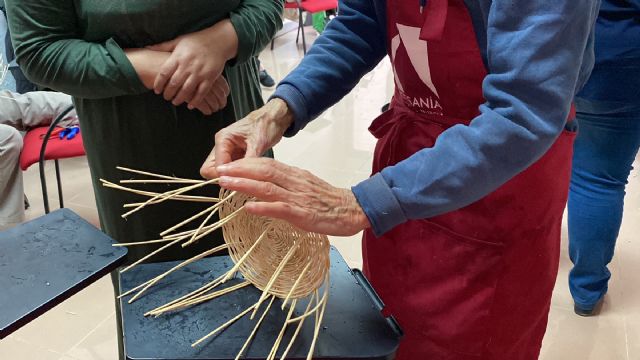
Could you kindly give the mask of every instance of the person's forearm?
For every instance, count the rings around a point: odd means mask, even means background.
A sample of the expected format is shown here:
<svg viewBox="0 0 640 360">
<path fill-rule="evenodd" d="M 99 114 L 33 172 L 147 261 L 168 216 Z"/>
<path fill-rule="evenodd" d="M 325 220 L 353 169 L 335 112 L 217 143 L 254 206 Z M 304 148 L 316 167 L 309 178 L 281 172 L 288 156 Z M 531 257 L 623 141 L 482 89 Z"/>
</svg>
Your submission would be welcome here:
<svg viewBox="0 0 640 360">
<path fill-rule="evenodd" d="M 571 102 L 579 86 L 579 75 L 597 11 L 597 2 L 564 0 L 548 3 L 514 0 L 515 7 L 505 3 L 498 3 L 489 18 L 488 43 L 488 74 L 483 83 L 484 104 L 480 105 L 480 114 L 468 126 L 460 124 L 449 128 L 441 134 L 433 147 L 423 149 L 353 188 L 357 198 L 370 220 L 375 233 L 379 235 L 408 220 L 431 218 L 469 205 L 494 191 L 542 157 L 561 134 L 570 112 Z M 516 58 L 507 48 L 519 52 Z"/>
<path fill-rule="evenodd" d="M 90 42 L 77 38 L 80 31 L 74 1 L 44 0 L 34 1 L 6 0 L 7 15 L 11 20 L 9 24 L 17 60 L 26 76 L 35 83 L 77 97 L 94 99 L 137 94 L 145 91 L 119 45 L 113 38 L 100 42 Z"/>
<path fill-rule="evenodd" d="M 147 89 L 152 89 L 156 77 L 161 67 L 169 57 L 171 53 L 150 50 L 148 49 L 139 49 L 126 49 L 124 53 L 133 66 L 140 80 Z"/>
<path fill-rule="evenodd" d="M 211 27 L 204 30 L 210 37 L 212 42 L 224 56 L 227 61 L 234 59 L 237 56 L 239 43 L 238 36 L 234 27 L 228 18 L 217 23 Z"/>
<path fill-rule="evenodd" d="M 230 13 L 230 20 L 237 34 L 238 40 L 238 46 L 237 53 L 231 63 L 233 65 L 246 62 L 252 58 L 259 55 L 262 50 L 271 42 L 278 30 L 282 28 L 282 22 L 283 0 L 243 0 L 239 6 Z"/>
</svg>

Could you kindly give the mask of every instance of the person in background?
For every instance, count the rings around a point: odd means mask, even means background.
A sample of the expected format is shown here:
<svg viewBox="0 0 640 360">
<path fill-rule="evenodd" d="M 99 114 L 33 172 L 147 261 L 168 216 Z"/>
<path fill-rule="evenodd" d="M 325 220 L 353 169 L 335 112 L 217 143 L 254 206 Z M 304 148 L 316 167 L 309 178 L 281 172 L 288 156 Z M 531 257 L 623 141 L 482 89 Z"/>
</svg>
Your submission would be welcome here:
<svg viewBox="0 0 640 360">
<path fill-rule="evenodd" d="M 259 66 L 259 78 L 261 85 L 265 87 L 266 88 L 271 88 L 275 86 L 275 81 L 273 78 L 267 71 L 264 67 L 259 59 L 257 59 L 257 62 Z"/>
<path fill-rule="evenodd" d="M 197 178 L 202 161 L 214 144 L 213 133 L 231 124 L 263 104 L 255 58 L 282 26 L 282 0 L 199 0 L 181 1 L 167 0 L 145 1 L 117 0 L 102 1 L 88 0 L 5 0 L 11 34 L 18 63 L 27 77 L 38 84 L 72 95 L 80 120 L 85 148 L 92 177 L 102 230 L 119 242 L 135 242 L 157 238 L 162 231 L 204 209 L 207 203 L 166 202 L 123 220 L 123 204 L 141 201 L 139 196 L 103 187 L 100 178 L 117 182 L 132 176 L 115 169 L 120 166 L 186 178 Z M 222 232 L 215 232 L 198 243 L 184 249 L 176 248 L 153 257 L 150 261 L 167 261 L 190 258 L 223 242 Z M 130 263 L 147 256 L 163 244 L 130 247 L 127 259 Z M 118 331 L 120 357 L 124 358 L 122 331 Z M 201 189 L 200 196 L 218 192 L 215 188 Z M 117 278 L 114 273 L 114 290 L 119 294 Z"/>
<path fill-rule="evenodd" d="M 405 332 L 396 360 L 448 359 L 453 360 L 537 360 L 545 331 L 559 263 L 561 226 L 568 193 L 575 128 L 572 101 L 586 81 L 593 66 L 593 30 L 600 0 L 474 0 L 345 0 L 340 3 L 340 14 L 328 24 L 297 68 L 278 85 L 272 98 L 263 108 L 218 133 L 211 157 L 204 163 L 201 172 L 208 178 L 220 177 L 220 186 L 258 198 L 244 206 L 248 213 L 287 220 L 301 229 L 336 236 L 350 236 L 364 230 L 363 251 L 364 271 L 385 304 L 385 313 L 394 315 Z M 359 80 L 387 56 L 391 61 L 396 88 L 390 108 L 374 121 L 369 130 L 379 139 L 374 153 L 373 176 L 349 189 L 336 188 L 308 172 L 258 156 L 286 136 L 292 136 L 355 87 Z"/>
<path fill-rule="evenodd" d="M 9 70 L 9 74 L 5 79 L 5 83 L 0 83 L 0 88 L 12 90 L 18 93 L 24 93 L 38 90 L 36 86 L 26 78 L 19 67 L 15 62 L 15 56 L 11 40 L 6 17 L 4 0 L 0 0 L 0 57 L 6 64 Z"/>
<path fill-rule="evenodd" d="M 19 166 L 19 161 L 22 148 L 22 136 L 21 131 L 26 131 L 31 128 L 48 125 L 61 113 L 73 104 L 70 96 L 64 94 L 52 92 L 30 92 L 22 95 L 8 91 L 0 91 L 0 230 L 10 228 L 24 221 L 25 211 L 24 190 L 22 172 Z M 74 111 L 70 111 L 58 126 L 65 127 L 77 125 L 77 117 Z"/>
<path fill-rule="evenodd" d="M 597 313 L 607 291 L 611 274 L 607 267 L 613 258 L 616 241 L 622 221 L 625 187 L 640 145 L 640 0 L 603 0 L 596 26 L 595 51 L 595 66 L 587 85 L 576 97 L 577 117 L 579 130 L 574 148 L 573 165 L 568 205 L 569 253 L 574 265 L 569 275 L 569 286 L 574 302 L 574 310 L 578 315 L 589 316 Z"/>
</svg>

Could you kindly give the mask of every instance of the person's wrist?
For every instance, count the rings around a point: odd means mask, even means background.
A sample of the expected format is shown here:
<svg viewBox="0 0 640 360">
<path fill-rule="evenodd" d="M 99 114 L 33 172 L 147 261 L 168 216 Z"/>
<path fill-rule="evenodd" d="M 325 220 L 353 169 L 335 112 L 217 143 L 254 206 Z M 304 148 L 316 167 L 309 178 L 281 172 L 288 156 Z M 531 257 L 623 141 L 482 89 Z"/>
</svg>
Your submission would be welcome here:
<svg viewBox="0 0 640 360">
<path fill-rule="evenodd" d="M 283 100 L 279 98 L 274 98 L 269 101 L 265 106 L 268 113 L 270 121 L 275 125 L 281 134 L 282 134 L 293 124 L 294 120 L 294 115 L 287 103 Z"/>
<path fill-rule="evenodd" d="M 220 54 L 224 59 L 225 61 L 229 61 L 233 59 L 237 56 L 239 43 L 238 36 L 233 25 L 228 18 L 217 23 L 211 27 L 204 30 L 208 39 L 210 39 L 210 44 L 213 48 L 217 48 Z"/>
<path fill-rule="evenodd" d="M 370 222 L 366 214 L 360 205 L 355 195 L 351 190 L 347 189 L 341 189 L 343 196 L 345 206 L 347 210 L 348 218 L 350 223 L 348 226 L 354 229 L 354 233 L 364 230 L 371 227 Z"/>
<path fill-rule="evenodd" d="M 158 70 L 171 54 L 169 53 L 155 51 L 142 48 L 132 48 L 128 49 L 125 49 L 125 54 L 131 63 L 143 85 L 149 89 L 152 89 L 156 77 L 158 73 Z"/>
</svg>

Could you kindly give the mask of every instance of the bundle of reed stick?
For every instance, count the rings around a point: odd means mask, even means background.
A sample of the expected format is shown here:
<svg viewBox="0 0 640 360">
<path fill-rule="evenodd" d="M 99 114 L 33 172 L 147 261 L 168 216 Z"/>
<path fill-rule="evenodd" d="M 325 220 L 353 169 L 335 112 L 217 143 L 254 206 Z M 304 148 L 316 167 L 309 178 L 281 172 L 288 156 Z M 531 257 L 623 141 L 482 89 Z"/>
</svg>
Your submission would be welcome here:
<svg viewBox="0 0 640 360">
<path fill-rule="evenodd" d="M 121 243 L 113 246 L 134 246 L 148 244 L 164 244 L 160 248 L 121 270 L 125 272 L 174 245 L 189 246 L 218 229 L 222 229 L 225 244 L 213 248 L 182 262 L 171 269 L 121 294 L 119 298 L 130 296 L 129 304 L 138 299 L 148 290 L 172 273 L 194 262 L 227 249 L 234 265 L 230 270 L 200 288 L 157 308 L 148 311 L 145 316 L 160 316 L 185 309 L 220 297 L 247 286 L 254 286 L 262 292 L 258 301 L 231 319 L 193 343 L 194 347 L 214 337 L 243 317 L 249 315 L 253 321 L 261 307 L 265 306 L 253 329 L 236 357 L 240 359 L 246 351 L 276 299 L 281 302 L 280 310 L 287 313 L 283 326 L 266 360 L 275 360 L 286 330 L 291 326 L 296 326 L 293 335 L 279 357 L 285 360 L 306 319 L 313 315 L 315 321 L 313 337 L 307 358 L 312 359 L 329 295 L 329 242 L 326 236 L 302 231 L 285 222 L 251 215 L 244 211 L 245 203 L 253 200 L 246 195 L 221 189 L 218 198 L 188 194 L 197 189 L 217 183 L 217 179 L 209 180 L 195 180 L 163 175 L 122 167 L 117 168 L 122 171 L 146 178 L 122 180 L 118 184 L 102 179 L 103 186 L 148 197 L 147 201 L 123 205 L 127 210 L 121 217 L 126 218 L 147 207 L 167 201 L 184 201 L 210 203 L 204 210 L 170 227 L 160 234 L 160 239 L 131 243 Z M 177 187 L 163 193 L 134 189 L 131 184 L 166 184 Z M 233 278 L 239 272 L 245 281 L 220 289 L 220 285 Z M 198 226 L 188 230 L 184 230 L 190 223 Z M 305 303 L 303 312 L 296 308 Z"/>
</svg>

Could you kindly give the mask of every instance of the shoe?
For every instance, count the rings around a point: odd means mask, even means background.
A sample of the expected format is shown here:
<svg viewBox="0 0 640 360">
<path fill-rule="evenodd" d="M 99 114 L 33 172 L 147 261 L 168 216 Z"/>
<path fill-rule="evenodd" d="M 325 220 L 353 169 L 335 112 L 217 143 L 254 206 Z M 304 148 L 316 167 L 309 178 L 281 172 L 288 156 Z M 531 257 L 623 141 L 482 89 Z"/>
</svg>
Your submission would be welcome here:
<svg viewBox="0 0 640 360">
<path fill-rule="evenodd" d="M 275 82 L 273 78 L 268 74 L 266 70 L 260 70 L 259 76 L 261 85 L 267 88 L 271 88 L 275 86 Z"/>
<path fill-rule="evenodd" d="M 574 303 L 574 312 L 578 315 L 584 317 L 589 317 L 598 315 L 601 311 L 602 306 L 603 302 L 603 299 L 600 299 L 593 307 L 589 308 L 584 308 Z"/>
<path fill-rule="evenodd" d="M 390 103 L 388 103 L 382 106 L 384 107 L 381 108 L 381 112 L 383 113 L 389 110 L 390 106 Z"/>
<path fill-rule="evenodd" d="M 583 317 L 590 317 L 594 315 L 594 309 L 584 309 L 579 306 L 576 304 L 574 304 L 574 310 L 575 314 L 576 314 Z"/>
</svg>

